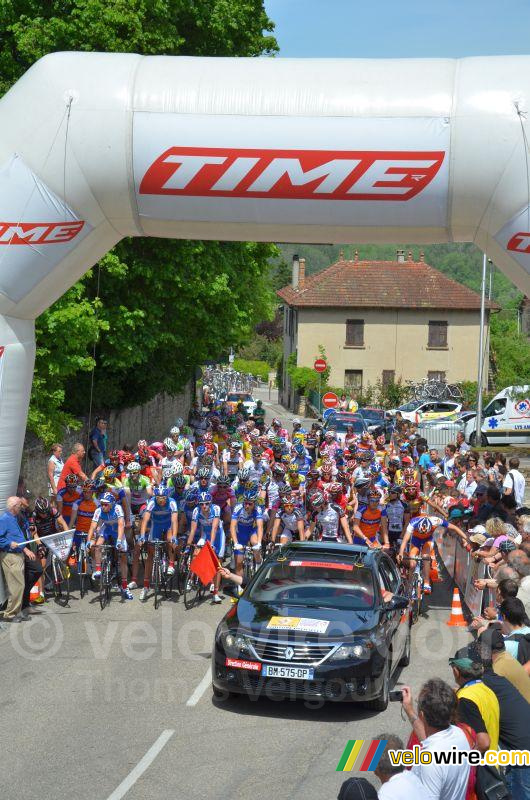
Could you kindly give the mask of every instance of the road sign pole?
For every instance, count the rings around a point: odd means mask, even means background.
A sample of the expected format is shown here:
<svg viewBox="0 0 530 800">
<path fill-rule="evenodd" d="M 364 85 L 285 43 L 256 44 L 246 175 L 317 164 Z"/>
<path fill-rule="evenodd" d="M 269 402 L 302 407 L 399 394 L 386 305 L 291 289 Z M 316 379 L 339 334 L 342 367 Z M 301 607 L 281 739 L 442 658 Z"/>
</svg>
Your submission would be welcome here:
<svg viewBox="0 0 530 800">
<path fill-rule="evenodd" d="M 319 375 L 318 400 L 318 413 L 320 417 L 322 413 L 322 408 L 321 387 L 321 374 L 319 371 Z"/>
</svg>

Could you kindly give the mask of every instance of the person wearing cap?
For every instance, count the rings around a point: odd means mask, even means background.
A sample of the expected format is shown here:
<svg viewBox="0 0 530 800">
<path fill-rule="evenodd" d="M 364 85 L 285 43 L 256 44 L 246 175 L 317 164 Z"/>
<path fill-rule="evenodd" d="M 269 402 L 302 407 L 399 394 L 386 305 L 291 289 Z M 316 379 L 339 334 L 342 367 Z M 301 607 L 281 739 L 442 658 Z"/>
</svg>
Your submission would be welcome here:
<svg viewBox="0 0 530 800">
<path fill-rule="evenodd" d="M 452 668 L 454 677 L 458 688 L 456 693 L 458 698 L 457 715 L 459 720 L 472 728 L 477 735 L 476 748 L 483 753 L 490 749 L 494 750 L 498 749 L 500 712 L 499 703 L 495 694 L 482 680 L 484 669 L 482 663 L 475 661 L 468 657 L 449 658 L 449 664 Z"/>
<path fill-rule="evenodd" d="M 492 625 L 472 643 L 471 648 L 479 654 L 484 665 L 491 664 L 494 673 L 507 679 L 524 698 L 530 704 L 530 676 L 516 658 L 507 651 L 506 646 L 507 641 L 503 636 L 498 625 Z"/>
<path fill-rule="evenodd" d="M 418 696 L 417 711 L 415 710 L 410 686 L 402 686 L 402 708 L 408 718 L 414 733 L 421 743 L 421 750 L 449 752 L 453 747 L 463 751 L 471 750 L 468 738 L 462 729 L 452 723 L 456 711 L 457 701 L 455 690 L 440 678 L 434 678 L 427 681 L 422 687 Z M 411 771 L 423 783 L 425 800 L 465 800 L 469 776 L 469 764 L 464 760 L 462 764 L 422 764 L 414 765 Z"/>
<path fill-rule="evenodd" d="M 378 800 L 378 793 L 374 786 L 365 778 L 348 778 L 342 785 L 336 800 Z"/>
<path fill-rule="evenodd" d="M 386 746 L 374 772 L 375 776 L 380 780 L 382 785 L 378 793 L 378 800 L 425 800 L 425 788 L 419 778 L 411 771 L 406 769 L 402 763 L 394 764 L 389 755 L 389 750 L 405 750 L 403 742 L 397 735 L 389 733 L 381 733 L 375 738 L 386 741 Z"/>
</svg>

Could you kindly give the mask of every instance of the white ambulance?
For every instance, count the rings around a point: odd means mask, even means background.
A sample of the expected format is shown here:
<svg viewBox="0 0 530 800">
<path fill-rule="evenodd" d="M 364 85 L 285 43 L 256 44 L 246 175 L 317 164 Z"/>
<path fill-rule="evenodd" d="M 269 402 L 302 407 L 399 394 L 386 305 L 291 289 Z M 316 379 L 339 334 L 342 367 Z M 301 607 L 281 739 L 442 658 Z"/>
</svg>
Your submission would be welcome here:
<svg viewBox="0 0 530 800">
<path fill-rule="evenodd" d="M 486 406 L 483 411 L 483 418 L 481 430 L 481 446 L 508 444 L 530 444 L 530 385 L 507 387 L 497 394 Z M 464 429 L 466 441 L 473 447 L 477 442 L 476 429 L 476 417 L 472 417 L 467 422 Z"/>
</svg>

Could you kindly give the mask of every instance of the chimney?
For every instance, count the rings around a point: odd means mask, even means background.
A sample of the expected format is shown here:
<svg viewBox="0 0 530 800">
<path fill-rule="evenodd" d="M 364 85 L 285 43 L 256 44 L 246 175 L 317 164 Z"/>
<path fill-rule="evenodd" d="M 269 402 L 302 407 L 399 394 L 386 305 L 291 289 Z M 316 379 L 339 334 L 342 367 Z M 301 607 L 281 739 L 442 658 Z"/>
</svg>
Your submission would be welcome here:
<svg viewBox="0 0 530 800">
<path fill-rule="evenodd" d="M 408 261 L 411 262 L 413 261 L 412 253 L 413 252 L 409 250 L 408 253 Z"/>
<path fill-rule="evenodd" d="M 359 259 L 359 254 L 357 249 L 354 254 L 354 263 L 357 264 Z"/>
<path fill-rule="evenodd" d="M 396 259 L 398 263 L 404 263 L 405 259 L 405 255 L 404 250 L 397 250 L 396 255 Z"/>
<path fill-rule="evenodd" d="M 419 260 L 422 264 L 424 261 L 424 253 L 422 250 L 419 255 Z"/>
<path fill-rule="evenodd" d="M 292 288 L 297 290 L 299 287 L 299 278 L 300 262 L 298 254 L 293 254 L 292 261 Z"/>
<path fill-rule="evenodd" d="M 300 258 L 299 261 L 299 288 L 300 290 L 304 289 L 305 283 L 305 258 Z"/>
<path fill-rule="evenodd" d="M 343 262 L 344 260 L 344 251 L 341 249 L 339 253 L 339 262 Z"/>
</svg>

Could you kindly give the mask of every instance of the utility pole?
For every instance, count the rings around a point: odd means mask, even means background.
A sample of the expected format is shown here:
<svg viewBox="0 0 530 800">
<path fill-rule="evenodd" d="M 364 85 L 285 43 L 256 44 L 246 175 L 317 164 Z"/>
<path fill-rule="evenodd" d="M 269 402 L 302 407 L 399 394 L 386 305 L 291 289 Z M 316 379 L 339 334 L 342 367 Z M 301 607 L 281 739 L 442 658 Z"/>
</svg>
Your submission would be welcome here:
<svg viewBox="0 0 530 800">
<path fill-rule="evenodd" d="M 480 446 L 481 442 L 482 412 L 482 399 L 484 339 L 485 313 L 486 270 L 488 261 L 486 253 L 483 253 L 483 261 L 481 291 L 480 325 L 479 338 L 478 367 L 477 392 L 476 440 L 475 444 Z"/>
</svg>

